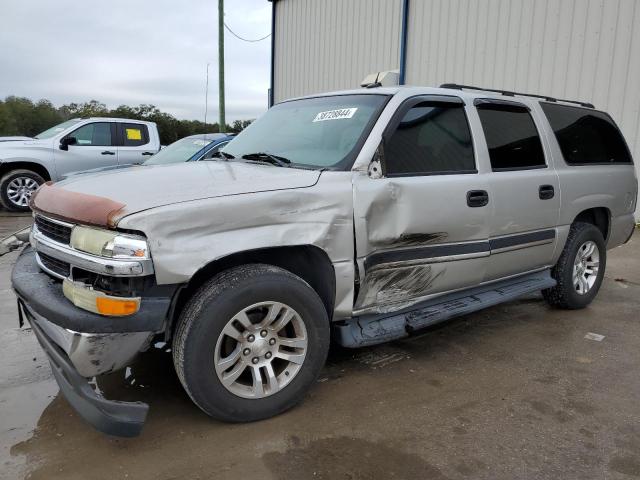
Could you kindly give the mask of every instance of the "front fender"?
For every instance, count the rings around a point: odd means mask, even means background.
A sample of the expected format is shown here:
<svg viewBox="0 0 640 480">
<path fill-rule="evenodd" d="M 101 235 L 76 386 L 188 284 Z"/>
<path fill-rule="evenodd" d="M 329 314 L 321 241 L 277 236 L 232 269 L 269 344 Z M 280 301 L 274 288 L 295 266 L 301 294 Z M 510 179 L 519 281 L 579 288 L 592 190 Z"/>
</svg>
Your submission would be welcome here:
<svg viewBox="0 0 640 480">
<path fill-rule="evenodd" d="M 147 210 L 123 217 L 116 227 L 143 232 L 148 238 L 158 284 L 185 283 L 200 269 L 211 262 L 238 252 L 275 247 L 313 245 L 322 249 L 333 263 L 353 262 L 354 254 L 351 172 L 325 172 L 318 183 L 312 187 L 234 195 L 179 203 Z"/>
</svg>

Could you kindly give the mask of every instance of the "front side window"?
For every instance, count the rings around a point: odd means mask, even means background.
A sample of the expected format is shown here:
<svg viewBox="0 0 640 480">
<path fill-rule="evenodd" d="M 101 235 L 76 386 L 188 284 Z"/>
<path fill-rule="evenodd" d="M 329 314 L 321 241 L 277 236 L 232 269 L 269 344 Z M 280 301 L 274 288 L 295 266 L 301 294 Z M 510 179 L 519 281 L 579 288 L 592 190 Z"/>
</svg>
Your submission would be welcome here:
<svg viewBox="0 0 640 480">
<path fill-rule="evenodd" d="M 385 154 L 386 172 L 387 176 L 455 173 L 472 173 L 476 171 L 471 133 L 462 104 L 431 102 L 423 102 L 414 106 L 407 111 L 393 133 L 385 144 Z"/>
<path fill-rule="evenodd" d="M 111 124 L 106 122 L 100 122 L 98 123 L 91 123 L 84 125 L 71 133 L 67 136 L 76 138 L 77 141 L 76 146 L 112 146 Z"/>
<path fill-rule="evenodd" d="M 496 103 L 484 103 L 477 106 L 478 112 L 488 147 L 492 171 L 541 168 L 546 166 L 541 140 L 533 119 L 525 106 L 500 104 Z"/>
<path fill-rule="evenodd" d="M 73 119 L 64 122 L 48 129 L 35 136 L 36 139 L 48 139 L 53 137 L 59 134 L 74 125 L 82 121 L 81 119 Z"/>
<path fill-rule="evenodd" d="M 589 109 L 542 102 L 541 106 L 552 128 L 566 162 L 571 165 L 589 164 L 632 163 L 631 156 L 620 131 L 610 117 L 605 113 Z"/>
<path fill-rule="evenodd" d="M 369 132 L 388 98 L 384 95 L 374 94 L 354 94 L 317 97 L 284 102 L 274 106 L 234 138 L 222 151 L 240 159 L 244 156 L 252 156 L 258 153 L 263 153 L 287 159 L 292 167 L 323 168 L 342 170 L 350 168 L 357 153 L 357 147 Z"/>
</svg>

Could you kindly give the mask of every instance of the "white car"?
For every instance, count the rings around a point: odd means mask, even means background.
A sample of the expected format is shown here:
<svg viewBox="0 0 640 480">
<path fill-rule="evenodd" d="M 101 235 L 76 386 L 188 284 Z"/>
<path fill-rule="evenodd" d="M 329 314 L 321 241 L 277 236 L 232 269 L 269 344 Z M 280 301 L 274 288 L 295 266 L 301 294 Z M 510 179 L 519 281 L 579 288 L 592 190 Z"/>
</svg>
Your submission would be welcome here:
<svg viewBox="0 0 640 480">
<path fill-rule="evenodd" d="M 136 120 L 115 118 L 77 118 L 66 121 L 43 132 L 33 138 L 23 137 L 0 137 L 0 201 L 7 210 L 18 211 L 28 211 L 31 194 L 43 183 L 49 180 L 58 181 L 65 173 L 123 164 L 139 164 L 161 149 L 156 123 Z"/>
</svg>

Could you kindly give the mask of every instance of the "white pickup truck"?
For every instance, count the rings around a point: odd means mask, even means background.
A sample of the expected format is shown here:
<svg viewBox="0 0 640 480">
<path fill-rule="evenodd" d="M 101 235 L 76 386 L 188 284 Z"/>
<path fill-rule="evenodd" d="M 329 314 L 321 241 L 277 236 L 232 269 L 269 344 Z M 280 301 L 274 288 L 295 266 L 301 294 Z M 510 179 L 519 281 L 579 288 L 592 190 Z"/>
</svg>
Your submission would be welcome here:
<svg viewBox="0 0 640 480">
<path fill-rule="evenodd" d="M 28 211 L 31 194 L 43 183 L 50 180 L 57 181 L 66 173 L 120 164 L 139 164 L 160 150 L 160 142 L 156 124 L 152 122 L 115 118 L 77 118 L 66 121 L 43 132 L 33 138 L 10 137 L 12 141 L 2 142 L 4 137 L 0 137 L 0 201 L 7 210 L 16 211 Z"/>
</svg>

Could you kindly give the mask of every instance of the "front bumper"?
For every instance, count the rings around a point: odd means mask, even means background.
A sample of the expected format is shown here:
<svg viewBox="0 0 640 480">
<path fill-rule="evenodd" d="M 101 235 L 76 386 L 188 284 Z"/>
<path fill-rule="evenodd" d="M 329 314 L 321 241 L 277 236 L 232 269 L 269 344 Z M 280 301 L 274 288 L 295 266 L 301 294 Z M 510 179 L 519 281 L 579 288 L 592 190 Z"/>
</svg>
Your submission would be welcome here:
<svg viewBox="0 0 640 480">
<path fill-rule="evenodd" d="M 162 330 L 171 301 L 171 296 L 143 297 L 140 311 L 126 317 L 107 317 L 79 309 L 63 296 L 61 282 L 54 279 L 38 268 L 35 253 L 30 247 L 26 247 L 16 261 L 12 275 L 12 285 L 17 294 L 20 314 L 28 320 L 38 340 L 50 361 L 54 375 L 63 393 L 69 402 L 85 420 L 104 433 L 121 436 L 134 436 L 139 434 L 147 414 L 148 405 L 137 402 L 132 403 L 106 400 L 93 390 L 86 378 L 120 369 L 127 365 L 139 351 L 144 350 L 155 333 Z"/>
<path fill-rule="evenodd" d="M 30 323 L 35 335 L 47 356 L 50 362 L 53 374 L 64 396 L 82 418 L 88 422 L 99 431 L 106 434 L 125 437 L 131 437 L 139 435 L 146 419 L 149 406 L 141 402 L 126 402 L 107 400 L 94 391 L 86 379 L 80 374 L 64 351 L 45 333 L 43 326 L 46 320 L 36 315 L 20 298 L 19 307 Z"/>
</svg>

